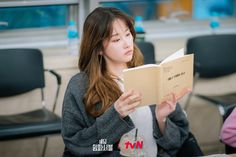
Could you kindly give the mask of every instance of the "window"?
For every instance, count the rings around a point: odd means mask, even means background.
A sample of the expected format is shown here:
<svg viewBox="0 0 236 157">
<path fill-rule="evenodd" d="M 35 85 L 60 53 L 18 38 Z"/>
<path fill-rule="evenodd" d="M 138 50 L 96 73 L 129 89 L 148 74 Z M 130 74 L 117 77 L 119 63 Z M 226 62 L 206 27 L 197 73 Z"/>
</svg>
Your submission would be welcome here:
<svg viewBox="0 0 236 157">
<path fill-rule="evenodd" d="M 174 18 L 182 20 L 187 20 L 196 19 L 198 20 L 210 18 L 213 14 L 222 17 L 230 17 L 235 16 L 234 9 L 236 2 L 236 0 L 180 0 L 98 0 L 102 6 L 109 6 L 118 8 L 122 10 L 132 16 L 142 16 L 144 20 L 155 20 L 172 19 Z"/>
<path fill-rule="evenodd" d="M 10 1 L 4 0 L 0 2 L 0 48 L 10 48 L 29 47 L 34 48 L 67 46 L 67 33 L 66 31 L 69 21 L 73 19 L 76 23 L 78 28 L 79 23 L 78 19 L 79 13 L 79 0 L 12 0 Z"/>
<path fill-rule="evenodd" d="M 158 2 L 158 0 L 134 0 L 132 1 L 116 1 L 112 2 L 102 1 L 100 3 L 101 6 L 108 7 L 115 7 L 125 12 L 131 16 L 135 17 L 136 16 L 142 16 L 144 20 L 152 20 L 157 18 L 156 13 L 157 12 L 156 5 Z"/>
<path fill-rule="evenodd" d="M 43 6 L 23 7 L 22 7 L 0 8 L 0 19 L 1 21 L 6 23 L 7 24 L 1 26 L 0 29 L 1 30 L 21 29 L 22 28 L 38 28 L 51 27 L 55 27 L 66 26 L 67 21 L 68 17 L 68 6 L 64 5 L 58 5 L 56 6 Z"/>
<path fill-rule="evenodd" d="M 235 1 L 233 0 L 216 0 L 218 1 L 212 0 L 194 0 L 193 17 L 195 19 L 207 19 L 211 17 L 211 16 L 226 17 L 234 16 L 234 6 Z"/>
</svg>

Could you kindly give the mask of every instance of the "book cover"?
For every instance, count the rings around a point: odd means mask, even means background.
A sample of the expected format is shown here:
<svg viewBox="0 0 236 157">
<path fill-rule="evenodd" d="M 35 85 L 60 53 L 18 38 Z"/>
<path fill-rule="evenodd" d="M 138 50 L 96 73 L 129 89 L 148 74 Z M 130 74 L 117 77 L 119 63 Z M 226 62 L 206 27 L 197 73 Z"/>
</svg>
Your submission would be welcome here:
<svg viewBox="0 0 236 157">
<path fill-rule="evenodd" d="M 132 89 L 141 92 L 142 96 L 142 101 L 140 106 L 155 104 L 159 104 L 164 101 L 172 99 L 172 93 L 174 93 L 177 99 L 181 98 L 187 89 L 192 89 L 193 81 L 193 54 L 184 55 L 184 49 L 180 49 L 180 50 L 172 54 L 159 64 L 148 64 L 140 66 L 133 68 L 126 69 L 123 71 L 124 77 L 124 85 L 125 91 Z"/>
</svg>

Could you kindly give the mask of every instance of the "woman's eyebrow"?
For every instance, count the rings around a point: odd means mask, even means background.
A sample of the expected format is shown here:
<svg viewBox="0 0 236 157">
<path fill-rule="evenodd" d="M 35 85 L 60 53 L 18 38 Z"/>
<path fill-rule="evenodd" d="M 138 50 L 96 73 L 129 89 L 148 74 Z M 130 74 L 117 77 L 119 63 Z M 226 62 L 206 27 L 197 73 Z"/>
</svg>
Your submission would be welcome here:
<svg viewBox="0 0 236 157">
<path fill-rule="evenodd" d="M 118 36 L 118 33 L 114 33 L 116 34 L 111 35 L 111 37 L 116 36 Z M 126 27 L 125 32 L 129 31 L 129 28 L 127 28 Z"/>
<path fill-rule="evenodd" d="M 114 33 L 116 34 L 111 35 L 111 37 L 118 36 L 118 33 Z"/>
</svg>

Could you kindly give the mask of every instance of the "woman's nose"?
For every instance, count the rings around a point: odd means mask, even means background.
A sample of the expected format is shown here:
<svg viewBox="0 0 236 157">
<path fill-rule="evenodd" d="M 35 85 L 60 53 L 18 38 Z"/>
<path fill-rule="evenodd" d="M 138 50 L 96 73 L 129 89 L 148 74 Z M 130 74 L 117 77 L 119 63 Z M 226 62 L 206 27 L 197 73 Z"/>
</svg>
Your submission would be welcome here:
<svg viewBox="0 0 236 157">
<path fill-rule="evenodd" d="M 123 44 L 125 49 L 126 48 L 130 46 L 130 41 L 127 39 L 123 39 Z"/>
</svg>

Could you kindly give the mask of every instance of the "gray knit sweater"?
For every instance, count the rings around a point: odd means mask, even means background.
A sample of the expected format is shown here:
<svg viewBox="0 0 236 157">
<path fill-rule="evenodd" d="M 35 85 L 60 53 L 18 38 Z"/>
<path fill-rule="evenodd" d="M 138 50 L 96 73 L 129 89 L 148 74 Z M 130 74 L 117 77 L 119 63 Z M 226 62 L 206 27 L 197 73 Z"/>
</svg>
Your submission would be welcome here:
<svg viewBox="0 0 236 157">
<path fill-rule="evenodd" d="M 88 80 L 85 73 L 81 72 L 73 77 L 72 78 L 69 83 L 66 91 L 63 103 L 62 118 L 62 135 L 65 145 L 64 157 L 80 157 L 87 156 L 94 157 L 92 156 L 106 157 L 119 156 L 119 149 L 117 149 L 117 144 L 122 135 L 130 131 L 135 127 L 132 121 L 128 116 L 122 119 L 116 111 L 112 105 L 103 115 L 96 118 L 91 117 L 85 110 L 85 106 L 82 100 L 87 89 Z M 182 110 L 179 104 L 177 104 L 176 110 L 171 114 L 168 117 L 166 121 L 166 127 L 164 135 L 161 134 L 157 121 L 153 118 L 153 135 L 155 139 L 158 146 L 158 156 L 165 157 L 175 156 L 184 141 L 187 137 L 188 133 L 188 122 L 185 115 Z M 100 139 L 105 139 L 107 145 L 113 145 L 113 151 L 93 151 L 94 144 L 99 144 Z M 153 117 L 155 117 L 155 105 L 150 105 Z"/>
</svg>

